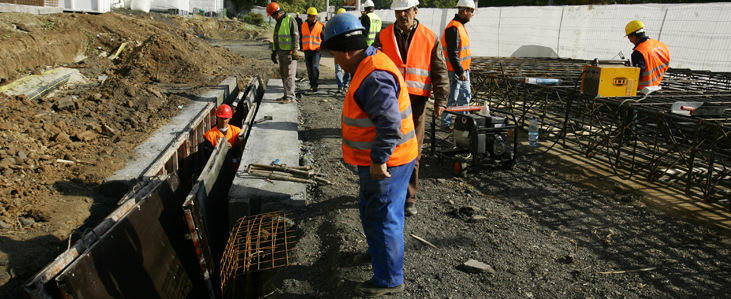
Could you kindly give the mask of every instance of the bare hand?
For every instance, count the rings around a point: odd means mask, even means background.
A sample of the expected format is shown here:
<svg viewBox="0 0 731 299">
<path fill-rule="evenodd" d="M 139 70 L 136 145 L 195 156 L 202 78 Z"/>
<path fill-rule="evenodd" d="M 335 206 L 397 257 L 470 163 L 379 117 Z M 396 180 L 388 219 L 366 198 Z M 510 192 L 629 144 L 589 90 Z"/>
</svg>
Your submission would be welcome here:
<svg viewBox="0 0 731 299">
<path fill-rule="evenodd" d="M 376 180 L 380 180 L 386 178 L 390 178 L 391 176 L 387 169 L 387 165 L 385 163 L 383 164 L 375 164 L 372 162 L 370 166 L 370 170 L 369 170 L 371 178 Z"/>
<path fill-rule="evenodd" d="M 465 73 L 463 73 L 457 78 L 461 81 L 466 81 L 467 79 Z"/>
<path fill-rule="evenodd" d="M 442 106 L 436 106 L 434 110 L 434 115 L 438 117 L 446 110 L 446 107 Z"/>
</svg>

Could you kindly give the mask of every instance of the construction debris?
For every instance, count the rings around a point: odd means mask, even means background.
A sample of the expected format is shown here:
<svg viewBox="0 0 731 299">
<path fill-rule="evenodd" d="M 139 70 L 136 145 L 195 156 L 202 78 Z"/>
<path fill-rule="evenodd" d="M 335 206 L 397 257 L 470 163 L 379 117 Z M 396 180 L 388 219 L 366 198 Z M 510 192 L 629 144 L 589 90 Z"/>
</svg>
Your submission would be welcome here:
<svg viewBox="0 0 731 299">
<path fill-rule="evenodd" d="M 290 181 L 311 184 L 316 184 L 320 183 L 325 184 L 331 184 L 330 180 L 324 179 L 321 175 L 317 173 L 309 166 L 289 166 L 277 164 L 270 165 L 260 164 L 251 164 L 246 167 L 246 172 L 251 175 L 263 177 L 272 180 L 277 180 Z"/>
</svg>

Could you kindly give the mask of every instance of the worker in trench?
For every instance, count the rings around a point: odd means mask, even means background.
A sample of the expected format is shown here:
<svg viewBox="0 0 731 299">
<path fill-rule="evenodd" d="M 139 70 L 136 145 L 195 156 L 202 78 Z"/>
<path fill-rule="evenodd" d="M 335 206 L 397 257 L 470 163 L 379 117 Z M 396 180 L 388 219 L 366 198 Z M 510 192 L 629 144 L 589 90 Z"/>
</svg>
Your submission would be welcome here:
<svg viewBox="0 0 731 299">
<path fill-rule="evenodd" d="M 266 8 L 267 14 L 276 20 L 276 24 L 273 32 L 273 51 L 271 55 L 271 59 L 274 63 L 278 63 L 280 75 L 282 79 L 284 90 L 284 96 L 276 100 L 281 103 L 290 103 L 296 100 L 295 89 L 295 79 L 297 67 L 297 61 L 299 58 L 298 50 L 299 46 L 299 27 L 294 17 L 286 14 L 277 2 L 270 2 Z"/>
<path fill-rule="evenodd" d="M 625 28 L 626 36 L 631 43 L 635 45 L 631 57 L 632 66 L 640 67 L 640 73 L 637 90 L 645 94 L 653 91 L 658 90 L 665 73 L 669 68 L 670 56 L 668 48 L 666 44 L 647 36 L 644 23 L 638 20 L 633 20 L 628 23 Z"/>
<path fill-rule="evenodd" d="M 323 47 L 331 53 L 336 63 L 353 76 L 351 84 L 345 95 L 341 117 L 343 158 L 346 163 L 357 166 L 359 179 L 358 207 L 372 265 L 373 275 L 370 279 L 357 286 L 357 293 L 362 296 L 371 297 L 404 291 L 403 265 L 404 259 L 404 205 L 408 185 L 418 153 L 418 143 L 416 137 L 407 86 L 399 70 L 387 55 L 367 44 L 368 33 L 356 17 L 349 14 L 338 14 L 325 25 Z"/>
<path fill-rule="evenodd" d="M 396 22 L 381 31 L 373 46 L 381 49 L 395 64 L 403 76 L 406 83 L 413 113 L 414 124 L 418 143 L 419 153 L 409 183 L 405 206 L 405 212 L 407 216 L 416 215 L 418 211 L 416 207 L 418 186 L 419 164 L 424 137 L 426 104 L 433 90 L 435 103 L 433 112 L 437 117 L 443 112 L 447 103 L 447 96 L 450 88 L 447 70 L 441 46 L 435 33 L 416 19 L 419 0 L 394 0 L 391 5 L 391 9 L 395 12 Z"/>
</svg>

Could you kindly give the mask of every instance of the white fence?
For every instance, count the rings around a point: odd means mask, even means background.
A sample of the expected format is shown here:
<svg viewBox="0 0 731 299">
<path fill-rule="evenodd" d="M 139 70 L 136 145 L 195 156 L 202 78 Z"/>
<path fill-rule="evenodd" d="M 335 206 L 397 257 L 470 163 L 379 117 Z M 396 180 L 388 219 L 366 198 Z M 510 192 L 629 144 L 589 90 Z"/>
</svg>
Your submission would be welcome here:
<svg viewBox="0 0 731 299">
<path fill-rule="evenodd" d="M 633 46 L 624 35 L 625 24 L 634 19 L 642 20 L 646 24 L 648 35 L 667 43 L 671 54 L 671 67 L 718 71 L 731 71 L 731 3 L 710 3 L 706 4 L 676 4 L 620 5 L 488 7 L 479 8 L 466 27 L 471 39 L 473 56 L 554 57 L 588 59 L 618 59 L 620 50 L 627 59 L 631 55 Z M 423 8 L 418 10 L 417 18 L 440 36 L 445 26 L 454 16 L 456 9 L 443 9 Z M 393 10 L 377 10 L 377 14 L 386 22 L 393 22 L 395 18 Z"/>
</svg>

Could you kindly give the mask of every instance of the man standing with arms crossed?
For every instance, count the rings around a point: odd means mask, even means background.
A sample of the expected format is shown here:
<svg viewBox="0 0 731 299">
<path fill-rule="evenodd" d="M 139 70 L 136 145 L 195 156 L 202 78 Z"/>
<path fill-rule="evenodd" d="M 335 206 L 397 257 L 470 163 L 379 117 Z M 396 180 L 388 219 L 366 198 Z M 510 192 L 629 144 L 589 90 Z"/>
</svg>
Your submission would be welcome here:
<svg viewBox="0 0 731 299">
<path fill-rule="evenodd" d="M 380 46 L 385 54 L 389 56 L 404 77 L 407 87 L 413 111 L 413 118 L 418 142 L 419 154 L 409 184 L 405 206 L 406 216 L 416 215 L 418 211 L 415 206 L 417 199 L 419 164 L 424 137 L 426 104 L 433 89 L 435 98 L 434 111 L 435 116 L 440 115 L 447 103 L 447 94 L 449 86 L 444 59 L 440 44 L 436 37 L 435 33 L 419 22 L 415 17 L 418 12 L 418 0 L 393 0 L 391 7 L 395 12 L 397 22 L 380 32 L 376 46 Z"/>
<path fill-rule="evenodd" d="M 448 107 L 469 105 L 471 97 L 471 89 L 469 71 L 471 60 L 471 54 L 469 37 L 464 26 L 465 23 L 469 22 L 474 13 L 475 5 L 474 0 L 459 0 L 457 4 L 458 12 L 453 19 L 445 28 L 441 39 L 444 55 L 447 59 L 447 68 L 449 72 L 449 86 Z M 441 125 L 448 128 L 452 123 L 452 119 L 451 115 L 446 114 L 441 116 Z"/>
<path fill-rule="evenodd" d="M 318 14 L 316 8 L 310 7 L 307 11 L 307 21 L 303 23 L 301 27 L 302 41 L 302 48 L 305 54 L 305 59 L 310 87 L 310 92 L 317 92 L 318 88 L 319 72 L 319 64 L 321 56 L 320 49 L 322 38 L 322 30 L 324 26 L 317 18 Z"/>
<path fill-rule="evenodd" d="M 408 183 L 418 152 L 407 87 L 400 72 L 387 56 L 373 47 L 367 45 L 367 33 L 358 19 L 351 14 L 338 14 L 324 28 L 324 47 L 330 51 L 336 63 L 354 76 L 345 97 L 341 117 L 343 158 L 346 163 L 358 166 L 359 184 L 359 196 L 358 203 L 362 225 L 367 241 L 374 275 L 357 288 L 359 295 L 373 297 L 403 291 L 404 287 L 403 267 L 404 255 L 404 204 Z"/>
<path fill-rule="evenodd" d="M 295 78 L 297 66 L 298 54 L 297 52 L 299 44 L 299 28 L 294 17 L 285 14 L 278 3 L 272 1 L 266 8 L 267 14 L 275 19 L 277 22 L 274 29 L 273 38 L 273 50 L 271 58 L 274 63 L 279 63 L 279 71 L 283 82 L 284 94 L 282 98 L 276 99 L 281 103 L 291 103 L 296 99 L 295 94 Z"/>
</svg>

